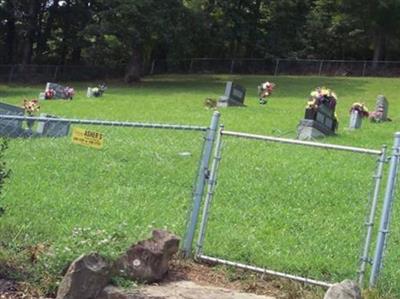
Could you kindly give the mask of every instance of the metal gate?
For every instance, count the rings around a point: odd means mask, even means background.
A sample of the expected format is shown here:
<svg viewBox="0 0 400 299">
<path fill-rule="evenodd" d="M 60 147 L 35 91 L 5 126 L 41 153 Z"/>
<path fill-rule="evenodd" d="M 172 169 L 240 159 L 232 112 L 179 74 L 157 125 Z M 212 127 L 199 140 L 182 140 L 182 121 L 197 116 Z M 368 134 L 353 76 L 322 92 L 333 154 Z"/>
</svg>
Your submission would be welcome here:
<svg viewBox="0 0 400 299">
<path fill-rule="evenodd" d="M 386 243 L 395 182 L 397 174 L 400 133 L 396 133 L 393 154 L 388 160 L 386 156 L 386 145 L 380 150 L 296 140 L 228 131 L 221 126 L 214 149 L 214 155 L 209 176 L 202 217 L 196 248 L 195 258 L 200 261 L 227 265 L 325 287 L 329 287 L 340 279 L 355 277 L 362 286 L 371 264 L 370 286 L 375 286 L 382 263 L 382 258 Z M 275 178 L 272 170 L 268 179 L 258 178 L 269 169 L 278 169 L 285 171 L 288 167 L 289 178 L 283 184 L 285 188 L 275 196 L 279 197 L 284 193 L 289 198 L 296 198 L 297 192 L 314 188 L 313 182 L 322 176 L 323 187 L 316 190 L 313 197 L 306 194 L 298 201 L 293 201 L 285 207 L 279 207 L 282 199 L 268 198 L 262 194 L 272 195 L 271 190 L 278 185 L 280 178 Z M 370 253 L 376 215 L 379 210 L 378 201 L 382 194 L 380 189 L 385 165 L 390 159 L 390 167 L 387 177 L 388 181 L 383 204 L 381 222 L 378 233 L 374 258 Z M 304 162 L 300 168 L 316 167 L 312 170 L 306 169 L 305 173 L 314 172 L 314 176 L 301 181 L 302 174 L 295 176 L 296 171 L 291 172 L 292 163 L 287 158 L 300 159 L 310 151 L 312 155 L 303 161 L 316 161 L 311 166 Z M 354 164 L 348 168 L 349 175 L 336 175 L 335 180 L 342 182 L 336 186 L 331 186 L 323 180 L 329 180 L 331 173 L 349 161 Z M 225 145 L 236 142 L 236 151 L 243 154 L 243 159 L 237 159 L 238 154 L 230 155 L 236 159 L 225 161 L 229 156 Z M 245 154 L 248 142 L 257 142 L 264 149 Z M 287 238 L 285 245 L 275 247 L 271 243 L 266 245 L 268 239 L 278 240 Z M 325 155 L 338 155 L 342 155 L 328 158 L 325 166 L 318 169 L 318 159 L 323 160 Z M 270 151 L 251 165 L 247 162 L 263 152 L 265 148 Z M 255 180 L 262 179 L 263 183 L 254 184 L 248 179 L 241 183 L 241 174 Z M 281 155 L 283 160 L 270 163 L 264 162 L 275 155 Z M 299 257 L 302 263 L 290 258 L 299 252 L 303 244 L 305 249 Z M 220 175 L 220 165 L 225 168 L 225 174 Z M 368 178 L 360 178 L 360 174 L 368 172 Z M 299 242 L 298 236 L 302 233 L 306 238 Z M 292 184 L 299 177 L 300 187 Z M 336 194 L 345 194 L 344 199 L 338 199 Z M 340 188 L 348 188 L 348 192 L 340 193 Z M 305 216 L 298 221 L 294 215 Z M 343 237 L 346 233 L 353 234 L 350 238 Z M 317 213 L 322 213 L 322 218 L 313 216 Z M 280 222 L 275 218 L 290 218 Z M 341 253 L 346 258 L 336 260 Z M 332 201 L 318 202 L 330 197 Z M 351 178 L 350 182 L 342 179 L 347 176 Z M 337 247 L 341 240 L 343 249 Z M 357 255 L 361 243 L 361 255 Z M 315 219 L 316 224 L 307 225 Z M 356 194 L 356 190 L 362 190 L 361 194 Z M 310 265 L 303 262 L 313 260 Z M 349 261 L 351 265 L 340 265 Z M 281 224 L 274 227 L 274 221 Z M 277 229 L 280 236 L 274 236 Z M 281 264 L 279 260 L 289 260 Z M 326 253 L 318 254 L 319 249 Z M 327 174 L 321 172 L 327 168 Z M 231 166 L 239 163 L 239 167 Z M 359 236 L 353 241 L 348 240 Z M 365 211 L 367 215 L 364 223 Z M 258 195 L 252 195 L 257 191 Z"/>
</svg>

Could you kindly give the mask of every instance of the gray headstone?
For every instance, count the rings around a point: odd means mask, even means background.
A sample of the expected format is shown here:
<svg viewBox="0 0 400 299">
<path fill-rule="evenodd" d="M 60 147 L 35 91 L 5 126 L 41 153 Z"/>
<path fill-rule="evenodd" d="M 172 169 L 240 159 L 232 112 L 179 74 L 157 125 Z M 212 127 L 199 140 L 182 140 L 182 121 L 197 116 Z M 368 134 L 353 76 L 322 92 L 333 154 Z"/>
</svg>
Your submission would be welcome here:
<svg viewBox="0 0 400 299">
<path fill-rule="evenodd" d="M 360 113 L 356 110 L 353 110 L 350 115 L 349 129 L 356 129 L 361 128 L 362 121 L 362 117 Z"/>
<path fill-rule="evenodd" d="M 37 129 L 37 134 L 44 137 L 61 137 L 68 136 L 70 127 L 70 123 L 63 122 L 49 121 L 39 121 L 39 123 Z M 40 117 L 52 118 L 56 119 L 58 117 L 48 114 L 42 113 L 41 112 Z"/>
<path fill-rule="evenodd" d="M 304 119 L 302 120 L 301 120 L 298 126 L 297 133 L 297 139 L 304 140 L 313 140 L 319 138 L 327 136 L 319 130 L 317 129 L 318 125 L 315 121 L 311 120 Z"/>
<path fill-rule="evenodd" d="M 93 94 L 92 89 L 93 88 L 89 87 L 87 89 L 87 97 L 93 97 Z"/>
<path fill-rule="evenodd" d="M 18 137 L 23 136 L 25 135 L 25 131 L 22 127 L 23 120 L 17 120 L 1 119 L 0 117 L 0 136 L 9 137 Z M 18 107 L 11 105 L 3 103 L 0 103 L 0 114 L 7 115 L 11 115 L 24 116 L 25 112 L 23 108 Z"/>
<path fill-rule="evenodd" d="M 228 81 L 226 84 L 225 91 L 224 95 L 219 98 L 217 106 L 219 107 L 238 106 L 244 106 L 245 95 L 246 93 L 246 89 L 238 84 L 233 83 L 232 81 Z"/>
<path fill-rule="evenodd" d="M 389 104 L 387 100 L 384 95 L 379 95 L 377 98 L 376 102 L 376 106 L 375 111 L 382 112 L 382 116 L 381 117 L 378 121 L 386 121 L 388 117 L 388 114 Z"/>
</svg>

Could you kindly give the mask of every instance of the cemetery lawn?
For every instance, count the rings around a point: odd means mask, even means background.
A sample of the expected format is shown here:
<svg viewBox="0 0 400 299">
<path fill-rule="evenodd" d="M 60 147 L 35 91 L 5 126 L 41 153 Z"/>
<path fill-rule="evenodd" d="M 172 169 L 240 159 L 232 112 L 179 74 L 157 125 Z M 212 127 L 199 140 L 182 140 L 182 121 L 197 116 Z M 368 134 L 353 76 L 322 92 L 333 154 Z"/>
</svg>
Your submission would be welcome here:
<svg viewBox="0 0 400 299">
<path fill-rule="evenodd" d="M 183 236 L 203 139 L 203 132 L 172 131 L 157 129 L 121 128 L 73 125 L 78 128 L 87 128 L 104 134 L 104 146 L 100 150 L 72 144 L 70 137 L 54 139 L 9 140 L 4 160 L 13 173 L 4 186 L 0 204 L 6 211 L 0 218 L 0 260 L 20 269 L 19 275 L 47 293 L 54 291 L 65 267 L 78 255 L 96 250 L 110 258 L 115 258 L 134 242 L 147 237 L 153 228 L 164 228 Z M 217 188 L 212 208 L 204 250 L 205 254 L 332 282 L 355 277 L 362 242 L 367 205 L 372 188 L 376 157 L 237 139 L 230 137 L 225 140 Z M 233 80 L 247 89 L 245 107 L 221 109 L 221 121 L 227 130 L 292 138 L 296 137 L 296 126 L 303 117 L 309 93 L 318 86 L 326 86 L 335 91 L 338 97 L 337 112 L 339 120 L 338 134 L 321 140 L 322 142 L 378 149 L 385 143 L 391 151 L 394 132 L 400 128 L 399 78 L 385 78 L 230 76 L 226 75 L 167 75 L 143 78 L 143 82 L 130 86 L 108 81 L 108 89 L 102 98 L 86 98 L 86 88 L 94 83 L 67 83 L 78 92 L 72 101 L 40 101 L 42 112 L 70 118 L 93 119 L 208 126 L 213 112 L 203 106 L 205 98 L 217 98 L 223 94 L 226 80 Z M 399 204 L 395 202 L 387 253 L 379 287 L 386 298 L 400 293 L 399 268 L 400 221 Z M 353 102 L 364 102 L 370 111 L 374 110 L 376 98 L 380 93 L 388 97 L 390 122 L 377 124 L 364 120 L 360 130 L 348 131 L 349 109 Z M 44 88 L 44 84 L 32 86 L 0 84 L 0 101 L 19 106 L 24 98 L 35 98 Z M 266 106 L 258 104 L 257 85 L 267 80 L 276 83 L 276 87 Z M 8 270 L 0 267 L 0 277 Z"/>
</svg>

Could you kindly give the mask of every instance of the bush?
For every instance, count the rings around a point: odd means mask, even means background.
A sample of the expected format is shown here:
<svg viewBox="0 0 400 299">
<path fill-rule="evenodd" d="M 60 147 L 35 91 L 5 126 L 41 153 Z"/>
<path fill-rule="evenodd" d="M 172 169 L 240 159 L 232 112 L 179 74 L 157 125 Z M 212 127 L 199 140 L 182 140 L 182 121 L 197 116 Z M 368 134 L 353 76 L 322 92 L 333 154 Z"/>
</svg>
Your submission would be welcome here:
<svg viewBox="0 0 400 299">
<path fill-rule="evenodd" d="M 7 169 L 5 161 L 3 161 L 4 155 L 5 152 L 8 147 L 8 143 L 6 139 L 1 138 L 0 141 L 0 196 L 6 179 L 9 178 L 10 174 L 10 170 L 8 169 Z M 0 203 L 0 217 L 3 213 L 4 215 L 5 210 L 4 207 L 1 206 L 1 201 Z"/>
</svg>

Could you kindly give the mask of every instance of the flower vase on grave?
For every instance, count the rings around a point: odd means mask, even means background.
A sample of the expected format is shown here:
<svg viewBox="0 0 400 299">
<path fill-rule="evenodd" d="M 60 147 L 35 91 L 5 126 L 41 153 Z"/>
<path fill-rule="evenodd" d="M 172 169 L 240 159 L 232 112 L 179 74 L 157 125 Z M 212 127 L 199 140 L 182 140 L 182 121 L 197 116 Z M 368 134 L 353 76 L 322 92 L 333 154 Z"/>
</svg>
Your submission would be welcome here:
<svg viewBox="0 0 400 299">
<path fill-rule="evenodd" d="M 29 133 L 30 132 L 32 132 L 32 129 L 34 125 L 35 120 L 29 119 L 26 120 L 26 121 Z M 29 118 L 30 117 L 34 116 L 32 114 L 28 114 Z"/>
</svg>

